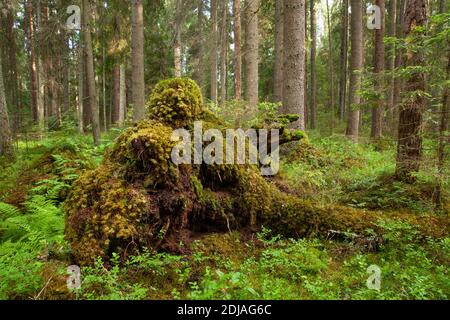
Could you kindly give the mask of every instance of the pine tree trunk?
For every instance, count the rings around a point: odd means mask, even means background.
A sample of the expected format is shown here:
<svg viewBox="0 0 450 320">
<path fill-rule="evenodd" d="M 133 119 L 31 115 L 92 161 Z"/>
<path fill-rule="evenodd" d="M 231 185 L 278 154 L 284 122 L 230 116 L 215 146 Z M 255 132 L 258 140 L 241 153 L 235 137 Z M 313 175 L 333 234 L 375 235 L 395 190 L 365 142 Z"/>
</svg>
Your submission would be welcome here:
<svg viewBox="0 0 450 320">
<path fill-rule="evenodd" d="M 346 111 L 347 95 L 347 87 L 348 57 L 348 36 L 349 14 L 349 0 L 343 0 L 342 7 L 342 18 L 341 41 L 340 66 L 341 66 L 340 79 L 339 100 L 340 120 L 344 120 Z"/>
<path fill-rule="evenodd" d="M 246 35 L 246 45 L 245 64 L 246 68 L 245 75 L 245 100 L 248 102 L 251 109 L 256 110 L 258 102 L 259 80 L 259 41 L 258 16 L 260 0 L 246 0 L 245 16 L 246 26 L 245 37 Z"/>
<path fill-rule="evenodd" d="M 273 94 L 273 102 L 282 102 L 283 96 L 283 33 L 284 24 L 283 13 L 283 0 L 276 1 L 275 18 L 275 51 L 274 74 L 273 79 L 274 83 Z"/>
<path fill-rule="evenodd" d="M 9 120 L 8 114 L 8 110 L 6 101 L 5 90 L 3 79 L 2 62 L 2 58 L 0 53 L 0 156 L 12 157 L 14 153 L 12 142 L 12 138 Z"/>
<path fill-rule="evenodd" d="M 227 70 L 228 48 L 228 32 L 227 28 L 228 16 L 228 6 L 226 1 L 222 1 L 222 8 L 221 35 L 221 70 L 220 79 L 221 83 L 220 96 L 220 101 L 223 106 L 226 103 L 227 89 Z"/>
<path fill-rule="evenodd" d="M 120 100 L 119 107 L 118 122 L 119 126 L 122 126 L 124 122 L 126 115 L 126 105 L 127 101 L 126 84 L 126 69 L 124 64 L 120 64 Z"/>
<path fill-rule="evenodd" d="M 317 91 L 316 68 L 316 56 L 317 42 L 316 23 L 316 19 L 315 0 L 310 0 L 310 21 L 311 39 L 310 62 L 310 84 L 309 82 L 310 90 L 310 101 L 309 105 L 310 111 L 310 117 L 309 122 L 311 129 L 316 129 L 317 125 L 317 104 L 316 97 Z"/>
<path fill-rule="evenodd" d="M 388 52 L 386 62 L 386 69 L 387 73 L 393 73 L 388 80 L 386 99 L 386 107 L 387 111 L 386 116 L 386 121 L 385 123 L 387 132 L 392 134 L 392 130 L 394 127 L 394 95 L 395 79 L 394 72 L 396 55 L 396 51 L 395 46 L 392 45 L 387 48 Z M 389 0 L 389 7 L 388 11 L 389 22 L 387 25 L 387 36 L 392 37 L 396 37 L 397 35 L 396 29 L 397 19 L 397 0 Z"/>
<path fill-rule="evenodd" d="M 176 5 L 175 28 L 175 34 L 174 55 L 175 77 L 181 77 L 182 75 L 182 45 L 181 41 L 182 7 L 182 1 L 180 0 L 176 0 Z"/>
<path fill-rule="evenodd" d="M 235 100 L 241 100 L 242 86 L 242 66 L 241 43 L 241 7 L 240 0 L 233 0 L 234 24 L 234 53 L 235 57 L 234 58 L 234 63 L 235 71 L 234 69 L 235 77 Z"/>
<path fill-rule="evenodd" d="M 384 43 L 385 27 L 385 0 L 376 0 L 376 5 L 380 7 L 381 11 L 381 28 L 375 31 L 375 36 L 374 71 L 376 79 L 375 84 L 375 90 L 380 96 L 384 87 L 382 78 L 383 78 L 385 59 L 385 47 Z M 381 138 L 382 134 L 382 127 L 384 111 L 384 103 L 385 99 L 381 96 L 377 100 L 372 110 L 372 116 L 371 137 L 376 140 Z"/>
<path fill-rule="evenodd" d="M 334 79 L 334 68 L 332 44 L 332 32 L 331 27 L 332 29 L 331 23 L 330 8 L 328 0 L 327 0 L 326 4 L 327 10 L 327 17 L 328 39 L 328 46 L 329 56 L 328 60 L 329 68 L 330 93 L 330 107 L 330 122 L 331 134 L 333 133 L 334 127 L 335 100 Z"/>
<path fill-rule="evenodd" d="M 217 87 L 218 77 L 217 73 L 218 65 L 218 42 L 217 38 L 218 34 L 218 24 L 217 20 L 218 12 L 218 0 L 211 0 L 211 34 L 210 55 L 211 73 L 210 86 L 211 94 L 210 92 L 211 101 L 217 105 L 218 99 L 217 97 L 218 93 L 218 85 Z"/>
<path fill-rule="evenodd" d="M 145 118 L 145 89 L 144 66 L 144 37 L 143 4 L 143 0 L 132 0 L 132 81 L 133 121 L 136 122 Z"/>
<path fill-rule="evenodd" d="M 78 127 L 78 131 L 83 134 L 84 130 L 84 109 L 83 111 L 84 105 L 84 90 L 85 92 L 84 83 L 84 68 L 85 70 L 84 63 L 85 59 L 84 58 L 84 50 L 82 40 L 81 36 L 78 49 L 78 86 L 77 107 Z"/>
<path fill-rule="evenodd" d="M 120 65 L 116 63 L 116 64 L 113 69 L 113 106 L 112 119 L 112 123 L 115 124 L 119 121 L 120 107 Z"/>
<path fill-rule="evenodd" d="M 37 94 L 37 106 L 38 122 L 41 133 L 45 130 L 46 125 L 45 94 L 46 90 L 45 89 L 47 80 L 45 67 L 44 62 L 44 52 L 43 47 L 42 45 L 36 46 L 38 58 L 37 65 L 37 73 L 38 77 L 37 82 L 38 89 Z M 43 27 L 42 18 L 42 9 L 38 0 L 37 5 L 37 27 L 39 31 Z M 40 42 L 36 41 L 36 45 Z"/>
<path fill-rule="evenodd" d="M 422 132 L 423 112 L 427 103 L 425 98 L 421 95 L 414 95 L 402 104 L 400 112 L 398 138 L 397 162 L 396 173 L 398 179 L 409 182 L 414 181 L 413 174 L 419 171 L 422 152 Z M 427 22 L 427 5 L 426 0 L 406 0 L 403 27 L 406 37 L 410 34 L 415 27 L 425 26 Z M 420 91 L 424 91 L 426 83 L 424 73 L 415 73 L 406 80 L 405 87 L 405 91 L 409 93 Z M 410 67 L 415 66 L 423 66 L 424 62 L 424 58 L 422 54 L 418 52 L 408 51 L 406 65 Z"/>
<path fill-rule="evenodd" d="M 347 130 L 346 134 L 352 141 L 357 142 L 359 134 L 359 126 L 360 116 L 359 105 L 361 101 L 360 97 L 357 93 L 361 87 L 361 75 L 360 73 L 363 67 L 363 5 L 361 0 L 351 0 L 351 56 L 350 69 L 349 104 Z"/>
<path fill-rule="evenodd" d="M 299 120 L 292 125 L 301 130 L 305 130 L 305 121 L 304 117 L 305 103 L 305 87 L 306 65 L 305 56 L 306 52 L 305 45 L 305 30 L 306 8 L 307 3 L 295 0 L 284 0 L 284 42 L 283 85 L 283 106 L 282 111 L 285 113 L 296 114 L 300 116 Z"/>
<path fill-rule="evenodd" d="M 33 118 L 34 122 L 39 123 L 38 114 L 38 104 L 37 97 L 38 93 L 37 74 L 36 58 L 35 47 L 35 40 L 33 18 L 33 3 L 29 0 L 26 5 L 28 17 L 28 37 L 30 45 L 30 67 L 31 89 L 31 106 Z"/>
<path fill-rule="evenodd" d="M 88 0 L 83 0 L 83 4 L 84 10 L 83 9 L 85 27 L 84 34 L 84 38 L 86 57 L 87 80 L 88 84 L 87 89 L 89 96 L 92 126 L 93 133 L 94 143 L 97 147 L 100 143 L 100 119 L 99 104 L 95 82 L 94 59 L 93 54 L 91 32 L 91 20 L 92 8 Z"/>
</svg>

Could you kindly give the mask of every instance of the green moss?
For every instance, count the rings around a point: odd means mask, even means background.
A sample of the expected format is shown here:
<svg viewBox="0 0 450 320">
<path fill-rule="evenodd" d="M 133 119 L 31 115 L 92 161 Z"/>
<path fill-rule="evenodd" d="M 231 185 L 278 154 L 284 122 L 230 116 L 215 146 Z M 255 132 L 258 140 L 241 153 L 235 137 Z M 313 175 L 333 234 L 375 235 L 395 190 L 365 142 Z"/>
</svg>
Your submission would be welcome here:
<svg viewBox="0 0 450 320">
<path fill-rule="evenodd" d="M 116 168 L 111 165 L 102 165 L 98 169 L 83 174 L 75 183 L 72 191 L 66 202 L 66 237 L 72 246 L 73 253 L 78 262 L 82 264 L 92 263 L 96 256 L 105 257 L 118 248 L 121 241 L 128 244 L 138 239 L 140 234 L 139 229 L 141 220 L 144 214 L 148 215 L 151 204 L 145 190 L 127 185 L 124 181 L 111 176 Z"/>
<path fill-rule="evenodd" d="M 151 118 L 162 122 L 176 128 L 184 127 L 198 118 L 202 112 L 203 104 L 203 100 L 200 89 L 197 84 L 193 80 L 186 78 L 175 78 L 171 79 L 165 80 L 157 84 L 152 93 L 148 107 L 148 112 Z"/>
<path fill-rule="evenodd" d="M 168 176 L 176 178 L 177 171 L 171 160 L 171 153 L 175 143 L 171 138 L 172 132 L 172 128 L 153 120 L 147 120 L 139 123 L 134 127 L 129 129 L 118 138 L 110 154 L 106 159 L 106 161 L 123 164 L 125 168 L 127 176 L 133 178 L 141 178 L 145 175 L 145 181 L 148 186 L 156 184 L 166 180 Z"/>
</svg>

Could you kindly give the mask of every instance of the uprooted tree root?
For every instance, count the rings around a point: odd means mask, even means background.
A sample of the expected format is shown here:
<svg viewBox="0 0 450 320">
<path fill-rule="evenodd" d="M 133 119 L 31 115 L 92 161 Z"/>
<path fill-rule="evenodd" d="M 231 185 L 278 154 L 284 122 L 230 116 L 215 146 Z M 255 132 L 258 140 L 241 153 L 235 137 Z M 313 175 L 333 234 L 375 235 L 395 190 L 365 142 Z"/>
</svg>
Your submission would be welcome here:
<svg viewBox="0 0 450 320">
<path fill-rule="evenodd" d="M 256 166 L 244 165 L 174 165 L 170 157 L 174 143 L 171 139 L 171 133 L 179 124 L 189 129 L 194 121 L 204 119 L 207 127 L 223 128 L 221 123 L 210 114 L 201 110 L 202 100 L 198 86 L 190 79 L 171 79 L 158 85 L 149 103 L 149 118 L 124 132 L 117 140 L 115 146 L 107 153 L 101 166 L 85 173 L 75 182 L 66 204 L 66 236 L 71 245 L 75 260 L 80 264 L 91 264 L 98 255 L 106 259 L 115 251 L 125 257 L 144 247 L 182 253 L 186 248 L 182 243 L 189 243 L 191 235 L 206 232 L 224 232 L 243 229 L 257 230 L 261 224 L 280 234 L 291 237 L 326 236 L 331 232 L 340 233 L 352 232 L 359 235 L 380 234 L 384 231 L 376 223 L 383 214 L 376 212 L 368 212 L 340 206 L 323 206 L 281 191 L 272 183 L 263 178 Z M 420 217 L 398 216 L 391 219 L 401 219 L 418 226 L 422 234 L 439 238 L 448 235 L 448 217 Z M 285 136 L 295 141 L 300 139 L 302 134 L 289 132 L 285 122 L 281 128 Z"/>
</svg>

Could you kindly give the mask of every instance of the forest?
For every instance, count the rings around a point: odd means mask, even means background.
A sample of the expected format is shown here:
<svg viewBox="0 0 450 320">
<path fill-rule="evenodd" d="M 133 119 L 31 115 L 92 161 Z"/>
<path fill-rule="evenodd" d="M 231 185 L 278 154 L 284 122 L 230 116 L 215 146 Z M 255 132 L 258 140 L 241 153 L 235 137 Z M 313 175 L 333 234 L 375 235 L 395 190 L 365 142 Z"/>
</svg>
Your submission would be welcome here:
<svg viewBox="0 0 450 320">
<path fill-rule="evenodd" d="M 446 0 L 0 0 L 0 300 L 446 300 L 450 298 L 450 168 L 449 164 L 450 2 Z"/>
</svg>

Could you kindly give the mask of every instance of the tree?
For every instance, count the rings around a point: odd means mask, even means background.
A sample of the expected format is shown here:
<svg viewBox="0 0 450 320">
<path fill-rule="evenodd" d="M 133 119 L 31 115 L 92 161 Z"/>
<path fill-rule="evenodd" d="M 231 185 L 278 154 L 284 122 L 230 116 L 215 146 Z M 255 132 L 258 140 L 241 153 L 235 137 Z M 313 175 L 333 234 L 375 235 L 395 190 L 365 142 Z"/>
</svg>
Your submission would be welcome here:
<svg viewBox="0 0 450 320">
<path fill-rule="evenodd" d="M 235 71 L 235 100 L 241 100 L 242 84 L 242 66 L 241 43 L 241 5 L 240 0 L 233 0 L 234 25 L 234 55 L 235 57 L 234 61 Z"/>
<path fill-rule="evenodd" d="M 245 64 L 246 68 L 245 73 L 245 99 L 249 104 L 251 108 L 255 109 L 257 106 L 259 98 L 259 38 L 258 19 L 258 15 L 260 0 L 246 0 L 245 16 L 246 26 L 245 34 L 246 36 L 246 45 Z"/>
<path fill-rule="evenodd" d="M 363 4 L 361 0 L 351 0 L 351 51 L 350 72 L 349 99 L 350 107 L 348 113 L 347 129 L 346 134 L 352 141 L 357 142 L 359 134 L 359 124 L 360 112 L 358 108 L 361 101 L 357 92 L 361 89 L 361 73 L 363 66 Z"/>
<path fill-rule="evenodd" d="M 143 0 L 132 0 L 131 4 L 132 6 L 132 92 L 133 114 L 133 121 L 136 122 L 145 118 L 145 90 L 144 67 L 144 32 L 143 9 Z"/>
<path fill-rule="evenodd" d="M 84 30 L 84 41 L 85 49 L 87 81 L 87 89 L 89 97 L 90 105 L 91 116 L 93 136 L 94 140 L 94 143 L 97 147 L 100 143 L 100 123 L 99 104 L 96 87 L 95 80 L 94 61 L 92 43 L 91 30 L 92 12 L 92 8 L 89 0 L 83 0 Z"/>
<path fill-rule="evenodd" d="M 316 93 L 317 89 L 316 70 L 316 56 L 317 42 L 316 23 L 316 19 L 315 0 L 310 0 L 310 23 L 311 37 L 310 60 L 310 75 L 311 73 L 309 88 L 310 86 L 310 101 L 309 105 L 310 113 L 310 123 L 311 129 L 315 129 L 317 125 L 317 108 Z M 328 2 L 327 7 L 328 9 Z"/>
<path fill-rule="evenodd" d="M 426 105 L 426 99 L 423 94 L 426 85 L 424 71 L 418 70 L 409 75 L 405 84 L 405 90 L 409 95 L 401 105 L 398 130 L 398 143 L 397 152 L 396 175 L 398 179 L 408 182 L 414 181 L 413 174 L 419 170 L 422 153 L 422 138 L 421 134 L 423 118 L 423 111 Z M 404 36 L 413 38 L 418 36 L 416 32 L 416 28 L 425 26 L 427 22 L 427 5 L 426 0 L 406 0 L 403 24 Z M 408 50 L 406 57 L 406 66 L 412 68 L 419 67 L 424 65 L 424 56 L 420 51 L 412 50 Z"/>
<path fill-rule="evenodd" d="M 218 24 L 217 20 L 218 12 L 218 0 L 211 0 L 211 36 L 210 53 L 211 75 L 211 85 L 210 89 L 211 91 L 210 96 L 212 102 L 217 104 L 217 100 L 218 90 L 217 82 L 218 56 L 217 57 L 218 51 Z"/>
<path fill-rule="evenodd" d="M 12 138 L 9 120 L 8 114 L 8 110 L 6 101 L 5 90 L 3 79 L 2 62 L 2 58 L 0 53 L 0 156 L 12 157 L 14 153 L 12 142 Z"/>
<path fill-rule="evenodd" d="M 397 51 L 394 45 L 390 45 L 390 46 L 386 48 L 387 52 L 388 52 L 386 60 L 386 70 L 388 74 L 391 73 L 391 75 L 388 80 L 386 99 L 386 107 L 387 111 L 386 122 L 386 128 L 388 132 L 392 133 L 392 129 L 394 126 L 394 96 L 395 80 L 394 67 L 395 69 L 396 51 Z M 397 29 L 397 0 L 389 0 L 388 16 L 387 29 L 387 36 L 392 37 L 397 37 L 396 27 Z"/>
<path fill-rule="evenodd" d="M 227 26 L 228 18 L 228 6 L 226 1 L 222 1 L 221 10 L 222 15 L 221 28 L 221 56 L 220 61 L 221 59 L 220 76 L 221 83 L 220 96 L 220 101 L 223 106 L 226 102 L 227 92 L 227 70 L 228 48 L 228 30 Z"/>
<path fill-rule="evenodd" d="M 340 119 L 343 120 L 345 116 L 346 109 L 347 95 L 347 84 L 348 80 L 347 76 L 348 68 L 348 36 L 349 14 L 349 0 L 342 0 L 342 17 L 341 40 L 340 65 L 341 67 L 340 73 L 339 94 L 339 101 Z"/>
<path fill-rule="evenodd" d="M 37 73 L 36 59 L 35 44 L 34 26 L 33 17 L 33 5 L 31 1 L 28 1 L 26 5 L 28 18 L 28 37 L 30 45 L 30 67 L 31 89 L 31 107 L 32 111 L 33 119 L 36 123 L 39 123 L 38 115 L 38 104 L 37 97 L 38 91 L 37 93 L 38 87 L 37 89 L 38 84 Z"/>
<path fill-rule="evenodd" d="M 383 90 L 383 81 L 382 79 L 384 70 L 385 58 L 385 47 L 384 43 L 385 27 L 385 0 L 376 0 L 376 5 L 380 8 L 380 12 L 381 28 L 375 30 L 375 36 L 374 71 L 376 77 L 375 82 L 375 88 L 379 97 L 375 102 L 375 105 L 372 109 L 372 116 L 371 137 L 374 139 L 380 139 L 382 135 L 382 127 L 384 111 L 384 100 L 381 93 Z"/>
<path fill-rule="evenodd" d="M 182 77 L 182 52 L 181 33 L 183 18 L 182 10 L 183 10 L 182 4 L 182 0 L 176 0 L 175 7 L 176 5 L 175 12 L 176 10 L 175 17 L 175 36 L 174 55 L 175 77 Z"/>
<path fill-rule="evenodd" d="M 327 16 L 328 41 L 328 50 L 329 54 L 328 61 L 329 70 L 330 92 L 330 108 L 331 122 L 330 120 L 331 133 L 333 132 L 334 128 L 335 97 L 334 94 L 334 68 L 332 44 L 332 32 L 330 12 L 330 8 L 328 0 L 326 0 Z"/>
<path fill-rule="evenodd" d="M 283 109 L 284 113 L 296 114 L 300 116 L 299 120 L 293 125 L 301 130 L 305 130 L 305 120 L 304 115 L 305 105 L 304 101 L 305 87 L 305 73 L 306 69 L 305 56 L 305 31 L 306 5 L 305 1 L 295 0 L 284 0 L 284 39 L 283 80 Z"/>
<path fill-rule="evenodd" d="M 273 79 L 274 84 L 273 93 L 273 102 L 281 102 L 283 98 L 283 36 L 284 32 L 283 30 L 284 26 L 283 11 L 283 0 L 277 0 L 275 6 L 276 4 L 275 13 L 275 57 Z"/>
</svg>

